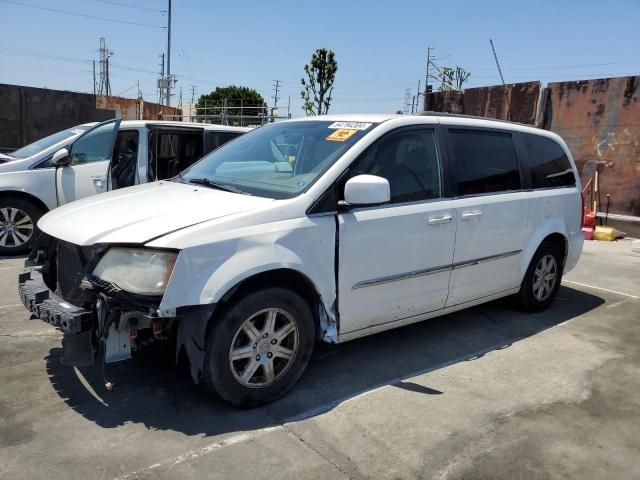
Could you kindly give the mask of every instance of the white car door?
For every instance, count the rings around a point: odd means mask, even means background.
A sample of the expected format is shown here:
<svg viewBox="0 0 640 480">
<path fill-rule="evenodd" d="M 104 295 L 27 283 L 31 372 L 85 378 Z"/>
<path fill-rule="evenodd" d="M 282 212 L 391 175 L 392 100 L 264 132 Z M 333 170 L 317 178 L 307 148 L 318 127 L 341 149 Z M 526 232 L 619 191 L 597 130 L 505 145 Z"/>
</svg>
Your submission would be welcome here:
<svg viewBox="0 0 640 480">
<path fill-rule="evenodd" d="M 448 129 L 448 142 L 454 182 L 453 188 L 458 190 L 455 202 L 457 221 L 455 247 L 447 307 L 460 304 L 517 288 L 520 280 L 520 261 L 524 245 L 530 194 L 522 190 L 522 179 L 514 141 L 510 132 L 456 127 Z"/>
<path fill-rule="evenodd" d="M 107 191 L 107 170 L 113 151 L 115 138 L 120 124 L 120 119 L 114 119 L 102 123 L 88 130 L 74 141 L 70 147 L 69 152 L 70 161 L 69 165 L 58 169 L 56 180 L 60 205 L 88 196 Z"/>
<path fill-rule="evenodd" d="M 410 322 L 414 317 L 443 308 L 447 297 L 455 233 L 453 201 L 442 199 L 442 178 L 435 132 L 431 127 L 411 127 L 392 132 L 376 142 L 351 165 L 350 176 L 365 173 L 387 178 L 391 188 L 391 203 L 386 205 L 354 209 L 338 215 L 338 298 L 340 317 L 340 335 L 351 334 L 387 323 L 404 320 Z"/>
</svg>

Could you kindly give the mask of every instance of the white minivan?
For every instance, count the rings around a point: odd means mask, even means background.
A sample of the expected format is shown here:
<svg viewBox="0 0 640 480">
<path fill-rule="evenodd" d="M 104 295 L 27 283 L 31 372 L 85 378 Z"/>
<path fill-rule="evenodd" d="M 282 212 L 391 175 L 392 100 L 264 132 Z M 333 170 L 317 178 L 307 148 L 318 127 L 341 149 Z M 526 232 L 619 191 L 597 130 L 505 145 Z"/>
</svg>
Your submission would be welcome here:
<svg viewBox="0 0 640 480">
<path fill-rule="evenodd" d="M 171 178 L 217 147 L 250 130 L 250 128 L 196 123 L 140 120 L 128 121 L 113 119 L 97 124 L 85 124 L 52 135 L 12 153 L 5 163 L 0 164 L 0 255 L 23 253 L 30 251 L 36 232 L 36 223 L 43 214 L 60 205 L 92 195 L 149 181 Z"/>
<path fill-rule="evenodd" d="M 149 338 L 176 338 L 177 353 L 186 352 L 193 377 L 232 405 L 250 407 L 272 401 L 287 392 L 303 374 L 317 340 L 338 343 L 445 314 L 513 294 L 525 309 L 539 311 L 549 306 L 557 294 L 562 275 L 576 264 L 583 246 L 581 190 L 576 168 L 564 141 L 554 133 L 514 123 L 453 115 L 429 113 L 417 116 L 318 116 L 272 124 L 255 130 L 214 151 L 174 179 L 146 184 L 85 199 L 52 211 L 38 222 L 43 232 L 18 283 L 23 302 L 32 313 L 64 331 L 64 361 L 73 366 L 126 359 Z"/>
</svg>

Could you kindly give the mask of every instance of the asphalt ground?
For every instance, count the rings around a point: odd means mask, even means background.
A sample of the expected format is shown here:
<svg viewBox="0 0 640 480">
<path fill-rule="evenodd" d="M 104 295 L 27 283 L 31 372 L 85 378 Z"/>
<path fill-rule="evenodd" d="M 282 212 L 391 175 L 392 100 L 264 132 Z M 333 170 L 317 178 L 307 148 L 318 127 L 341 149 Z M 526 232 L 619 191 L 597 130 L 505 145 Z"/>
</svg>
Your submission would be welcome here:
<svg viewBox="0 0 640 480">
<path fill-rule="evenodd" d="M 191 381 L 186 367 L 176 366 L 162 348 L 151 347 L 132 360 L 109 366 L 108 374 L 115 383 L 113 392 L 106 392 L 95 368 L 72 369 L 61 365 L 60 333 L 40 320 L 31 320 L 17 297 L 16 279 L 24 259 L 0 259 L 0 479 L 150 478 L 291 479 L 322 478 L 428 478 L 457 479 L 640 478 L 640 254 L 632 253 L 630 240 L 612 243 L 588 242 L 578 266 L 565 277 L 558 298 L 549 310 L 536 314 L 521 313 L 507 299 L 341 345 L 320 345 L 299 385 L 284 398 L 268 406 L 248 411 L 234 409 L 209 396 Z"/>
</svg>

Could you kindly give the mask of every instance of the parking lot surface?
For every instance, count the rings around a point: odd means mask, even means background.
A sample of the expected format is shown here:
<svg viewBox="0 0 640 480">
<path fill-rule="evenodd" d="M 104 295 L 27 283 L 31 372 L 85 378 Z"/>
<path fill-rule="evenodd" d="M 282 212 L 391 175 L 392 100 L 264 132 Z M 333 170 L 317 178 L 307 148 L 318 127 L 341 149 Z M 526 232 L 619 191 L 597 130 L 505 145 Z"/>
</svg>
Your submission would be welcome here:
<svg viewBox="0 0 640 480">
<path fill-rule="evenodd" d="M 191 379 L 184 365 L 176 368 L 166 352 L 154 345 L 133 360 L 108 366 L 107 375 L 116 384 L 113 392 L 106 392 L 95 368 L 72 369 L 61 365 L 60 333 L 38 320 L 32 320 L 17 298 L 17 278 L 24 259 L 0 259 L 0 479 L 139 478 L 218 478 L 222 479 L 299 478 L 440 478 L 453 479 L 640 478 L 640 254 L 631 253 L 630 240 L 613 243 L 587 242 L 578 267 L 565 277 L 557 300 L 547 312 L 526 315 L 504 300 L 337 346 L 319 345 L 304 377 L 292 392 L 274 404 L 255 410 L 239 411 L 207 396 Z"/>
</svg>

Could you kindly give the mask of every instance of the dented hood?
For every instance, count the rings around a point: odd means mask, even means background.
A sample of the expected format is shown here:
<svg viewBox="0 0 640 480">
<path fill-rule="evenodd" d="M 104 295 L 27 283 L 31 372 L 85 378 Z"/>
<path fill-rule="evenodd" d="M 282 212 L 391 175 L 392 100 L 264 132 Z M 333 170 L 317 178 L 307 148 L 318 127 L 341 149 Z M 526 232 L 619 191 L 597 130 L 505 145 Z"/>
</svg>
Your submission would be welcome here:
<svg viewBox="0 0 640 480">
<path fill-rule="evenodd" d="M 109 192 L 90 197 L 65 205 L 50 212 L 40 219 L 38 226 L 42 231 L 56 238 L 79 245 L 91 245 L 97 243 L 129 243 L 140 244 L 174 231 L 199 223 L 262 207 L 272 202 L 271 199 L 232 193 L 194 185 L 168 181 L 162 181 Z"/>
</svg>

